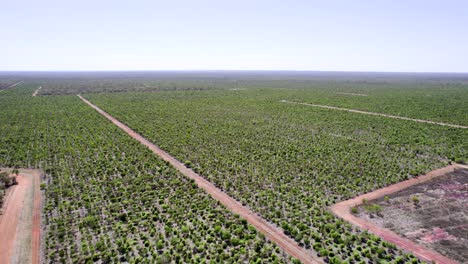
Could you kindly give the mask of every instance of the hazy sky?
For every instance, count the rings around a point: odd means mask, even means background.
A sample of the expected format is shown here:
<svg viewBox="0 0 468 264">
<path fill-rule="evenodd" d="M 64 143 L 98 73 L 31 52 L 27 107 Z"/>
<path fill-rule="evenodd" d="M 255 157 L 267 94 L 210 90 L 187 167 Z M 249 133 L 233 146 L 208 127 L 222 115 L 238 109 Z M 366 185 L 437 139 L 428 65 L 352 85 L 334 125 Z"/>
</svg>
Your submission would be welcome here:
<svg viewBox="0 0 468 264">
<path fill-rule="evenodd" d="M 340 70 L 363 71 L 425 71 L 468 72 L 468 1 L 430 0 L 310 1 L 202 0 L 192 1 L 172 0 L 160 1 L 126 0 L 58 0 L 0 0 L 0 70 L 185 70 L 198 69 L 281 70 Z"/>
</svg>

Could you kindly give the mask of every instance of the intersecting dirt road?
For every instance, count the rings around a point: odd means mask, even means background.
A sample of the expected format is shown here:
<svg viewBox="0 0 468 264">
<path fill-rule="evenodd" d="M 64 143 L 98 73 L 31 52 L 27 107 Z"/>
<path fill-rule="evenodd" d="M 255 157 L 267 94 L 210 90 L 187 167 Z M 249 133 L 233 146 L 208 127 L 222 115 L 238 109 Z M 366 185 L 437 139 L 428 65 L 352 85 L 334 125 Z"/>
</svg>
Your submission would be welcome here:
<svg viewBox="0 0 468 264">
<path fill-rule="evenodd" d="M 189 178 L 193 179 L 199 187 L 205 191 L 234 213 L 239 215 L 246 220 L 269 239 L 275 243 L 286 252 L 303 263 L 324 263 L 323 260 L 304 248 L 300 247 L 294 240 L 284 234 L 283 230 L 271 224 L 261 217 L 228 195 L 208 181 L 183 164 L 148 140 L 137 133 L 130 128 L 84 98 L 80 94 L 78 97 L 129 135 L 147 147 L 164 160 L 168 162 L 183 174 Z"/>
<path fill-rule="evenodd" d="M 351 212 L 351 208 L 362 204 L 364 199 L 365 200 L 369 201 L 383 197 L 390 194 L 404 189 L 414 185 L 426 182 L 436 177 L 441 176 L 453 171 L 458 168 L 467 168 L 467 166 L 456 164 L 435 170 L 423 175 L 401 182 L 376 190 L 336 204 L 331 206 L 330 209 L 335 215 L 365 230 L 367 230 L 379 236 L 383 239 L 396 245 L 401 248 L 412 252 L 416 256 L 425 261 L 448 264 L 456 264 L 457 262 L 440 254 L 437 252 L 415 243 L 410 240 L 400 236 L 388 229 L 380 227 L 363 219 L 353 215 Z"/>
</svg>

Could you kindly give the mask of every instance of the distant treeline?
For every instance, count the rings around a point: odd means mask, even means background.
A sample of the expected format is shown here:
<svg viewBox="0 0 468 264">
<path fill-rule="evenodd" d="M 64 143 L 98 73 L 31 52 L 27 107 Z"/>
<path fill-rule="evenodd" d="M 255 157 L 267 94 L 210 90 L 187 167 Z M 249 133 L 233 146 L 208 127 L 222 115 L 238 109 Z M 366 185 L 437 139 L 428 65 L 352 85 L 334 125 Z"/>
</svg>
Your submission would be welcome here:
<svg viewBox="0 0 468 264">
<path fill-rule="evenodd" d="M 41 95 L 113 92 L 122 92 L 133 91 L 137 92 L 179 90 L 235 89 L 240 88 L 286 88 L 301 89 L 328 86 L 353 86 L 358 85 L 384 87 L 390 84 L 434 84 L 438 85 L 451 84 L 468 85 L 468 74 L 454 73 L 389 73 L 367 72 L 324 72 L 290 71 L 156 71 L 152 72 L 0 72 L 0 89 L 14 83 L 10 80 L 22 80 L 28 83 L 42 85 Z"/>
</svg>

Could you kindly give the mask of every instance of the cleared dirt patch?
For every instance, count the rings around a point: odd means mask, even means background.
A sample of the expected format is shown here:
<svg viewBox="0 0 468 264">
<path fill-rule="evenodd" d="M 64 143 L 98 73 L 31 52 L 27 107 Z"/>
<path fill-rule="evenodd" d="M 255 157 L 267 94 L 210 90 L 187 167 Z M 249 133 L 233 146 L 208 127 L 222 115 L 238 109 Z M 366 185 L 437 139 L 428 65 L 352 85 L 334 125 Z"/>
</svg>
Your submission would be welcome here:
<svg viewBox="0 0 468 264">
<path fill-rule="evenodd" d="M 427 120 L 417 119 L 399 116 L 389 115 L 387 114 L 371 112 L 352 109 L 343 108 L 331 106 L 305 103 L 290 101 L 284 100 L 280 100 L 280 102 L 285 103 L 295 104 L 308 106 L 321 108 L 335 110 L 344 111 L 348 112 L 355 113 L 370 115 L 385 117 L 389 118 L 398 119 L 417 122 L 420 123 L 424 123 L 449 127 L 467 129 L 468 127 L 468 126 L 459 125 L 446 123 Z"/>
<path fill-rule="evenodd" d="M 18 184 L 13 186 L 8 189 L 2 215 L 0 215 L 0 263 L 31 263 L 35 264 L 39 263 L 40 235 L 40 217 L 41 205 L 40 182 L 40 172 L 36 170 L 20 169 L 17 178 Z M 2 171 L 12 171 L 8 169 L 2 169 Z"/>
<path fill-rule="evenodd" d="M 260 232 L 264 234 L 269 239 L 275 243 L 286 252 L 295 258 L 299 259 L 303 263 L 323 263 L 323 260 L 313 254 L 311 250 L 307 250 L 298 245 L 294 240 L 284 234 L 282 229 L 269 223 L 264 219 L 228 195 L 198 174 L 170 155 L 145 138 L 140 135 L 124 124 L 78 94 L 78 97 L 129 135 L 147 147 L 157 155 L 169 163 L 184 175 L 189 178 L 194 180 L 198 187 L 205 191 L 231 211 L 245 219 Z"/>
<path fill-rule="evenodd" d="M 366 202 L 369 211 L 374 215 L 374 219 L 386 214 L 381 208 L 372 207 L 375 201 L 381 207 L 380 202 L 387 203 L 394 197 L 398 197 L 403 193 L 411 193 L 420 188 L 427 190 L 429 187 L 433 186 L 432 181 L 439 182 L 439 176 L 443 180 L 444 175 L 456 173 L 460 171 L 466 171 L 468 167 L 461 165 L 455 164 L 431 172 L 427 174 L 380 189 L 334 205 L 330 209 L 334 214 L 359 227 L 369 231 L 379 236 L 383 239 L 396 245 L 405 250 L 410 251 L 419 258 L 426 261 L 433 261 L 437 263 L 457 263 L 457 261 L 441 254 L 448 252 L 442 251 L 438 252 L 434 250 L 440 248 L 429 248 L 427 244 L 432 242 L 421 243 L 416 239 L 410 239 L 418 236 L 416 225 L 411 226 L 411 222 L 416 220 L 419 217 L 411 216 L 413 212 L 407 211 L 398 215 L 397 219 L 404 225 L 408 225 L 406 230 L 413 229 L 414 234 L 408 231 L 406 236 L 395 233 L 391 230 L 391 226 L 372 221 L 369 216 L 361 218 L 357 215 L 353 215 L 351 212 L 352 207 L 361 206 Z M 426 239 L 427 241 L 446 240 L 443 238 L 451 239 L 450 235 L 444 226 L 439 230 L 437 225 L 445 225 L 441 222 L 434 221 L 433 227 L 426 227 L 428 230 L 425 235 L 421 234 L 421 240 Z M 461 187 L 458 183 L 452 192 L 449 191 L 449 196 L 439 193 L 440 196 L 450 200 L 460 196 L 459 191 Z M 465 235 L 467 225 L 456 223 L 451 226 L 459 232 L 464 230 Z M 457 216 L 461 223 L 467 224 L 466 212 L 463 216 Z M 459 211 L 466 211 L 466 202 L 455 208 Z M 409 197 L 412 203 L 420 203 L 415 198 Z M 428 203 L 427 206 L 427 213 L 431 214 L 431 207 Z M 432 206 L 435 211 L 448 209 L 442 208 L 437 209 L 437 206 Z M 432 201 L 437 200 L 434 195 L 440 190 L 432 194 Z M 395 230 L 400 229 L 396 225 L 396 223 L 392 223 Z M 450 189 L 450 184 L 442 188 Z M 462 251 L 466 251 L 466 246 L 462 246 Z M 427 201 L 431 200 L 430 195 L 428 195 Z M 462 190 L 460 193 L 465 193 L 461 197 L 467 193 Z M 413 220 L 408 220 L 408 218 L 416 218 Z M 404 210 L 404 205 L 399 209 Z M 395 209 L 399 205 L 395 203 Z M 443 222 L 447 225 L 447 220 Z M 413 208 L 417 207 L 415 204 Z"/>
<path fill-rule="evenodd" d="M 358 216 L 379 226 L 387 228 L 402 236 L 425 246 L 463 263 L 468 263 L 468 169 L 457 169 L 455 171 L 421 184 L 415 185 L 401 191 L 373 201 L 371 207 L 375 204 L 380 207 L 379 216 L 369 213 L 364 206 L 360 206 L 360 212 Z"/>
</svg>

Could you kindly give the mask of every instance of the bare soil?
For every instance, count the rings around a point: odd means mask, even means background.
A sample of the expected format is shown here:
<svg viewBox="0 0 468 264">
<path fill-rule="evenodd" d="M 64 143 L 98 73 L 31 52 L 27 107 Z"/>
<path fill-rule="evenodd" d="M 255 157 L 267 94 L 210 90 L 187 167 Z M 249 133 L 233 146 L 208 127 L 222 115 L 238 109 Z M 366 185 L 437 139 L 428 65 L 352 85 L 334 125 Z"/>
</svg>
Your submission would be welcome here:
<svg viewBox="0 0 468 264">
<path fill-rule="evenodd" d="M 316 256 L 311 250 L 307 250 L 298 245 L 294 240 L 285 235 L 282 229 L 270 223 L 228 195 L 208 181 L 187 167 L 182 163 L 134 131 L 130 128 L 84 98 L 78 94 L 78 97 L 129 135 L 147 147 L 164 160 L 168 162 L 183 174 L 189 178 L 194 180 L 198 187 L 204 190 L 228 209 L 234 213 L 239 215 L 246 220 L 269 239 L 275 243 L 286 252 L 303 263 L 324 263 L 323 260 Z"/>
<path fill-rule="evenodd" d="M 368 213 L 361 205 L 359 216 L 379 226 L 387 228 L 404 237 L 423 245 L 451 258 L 464 263 L 468 263 L 468 169 L 459 169 L 440 177 L 424 183 L 412 186 L 406 189 L 390 195 L 385 200 L 381 198 L 372 202 L 374 204 L 378 204 L 382 209 L 378 216 Z"/>
<path fill-rule="evenodd" d="M 17 178 L 18 184 L 13 186 L 8 189 L 2 215 L 0 215 L 0 263 L 31 263 L 35 264 L 39 263 L 40 219 L 41 210 L 40 205 L 41 201 L 40 188 L 40 172 L 36 170 L 25 170 L 21 169 Z M 7 169 L 2 169 L 2 171 L 10 171 Z"/>
<path fill-rule="evenodd" d="M 290 101 L 284 100 L 279 101 L 283 103 L 297 104 L 302 105 L 322 108 L 336 110 L 362 114 L 378 116 L 396 119 L 398 119 L 417 122 L 422 123 L 426 123 L 430 124 L 450 127 L 457 128 L 467 129 L 468 127 L 468 126 L 459 125 L 446 123 L 427 120 L 417 119 L 399 116 L 396 116 L 387 114 L 372 112 L 365 111 L 352 109 L 343 108 L 331 106 L 305 103 Z"/>
<path fill-rule="evenodd" d="M 427 222 L 420 224 L 427 229 L 426 233 L 420 236 L 420 240 L 426 240 L 426 243 L 421 243 L 416 239 L 410 239 L 418 236 L 418 229 L 414 229 L 416 222 L 413 226 L 411 223 L 417 221 L 418 217 L 411 216 L 412 214 L 411 210 L 400 213 L 397 218 L 401 219 L 389 224 L 373 222 L 372 220 L 380 216 L 369 217 L 359 217 L 351 213 L 351 208 L 362 205 L 364 201 L 380 203 L 387 203 L 385 196 L 389 196 L 389 201 L 401 195 L 401 193 L 412 193 L 419 188 L 424 189 L 427 196 L 433 199 L 428 198 L 423 202 L 428 202 L 432 200 L 437 200 L 434 195 L 439 192 L 438 196 L 443 197 L 453 205 L 453 201 L 458 205 L 454 208 L 450 206 L 449 210 L 454 209 L 459 212 L 452 212 L 462 224 L 456 224 L 450 225 L 458 232 L 466 230 L 467 219 L 466 216 L 466 202 L 459 204 L 457 200 L 466 198 L 466 185 L 462 189 L 459 184 L 453 185 L 447 184 L 455 189 L 447 196 L 436 189 L 432 195 L 428 190 L 430 186 L 435 186 L 432 181 L 438 182 L 440 176 L 443 181 L 445 175 L 450 175 L 462 171 L 466 171 L 468 167 L 463 165 L 454 164 L 402 182 L 335 204 L 330 209 L 334 214 L 355 225 L 361 228 L 369 231 L 379 236 L 383 239 L 396 245 L 403 249 L 411 252 L 416 256 L 425 261 L 440 263 L 457 263 L 457 257 L 453 255 L 449 255 L 438 247 L 429 247 L 429 244 L 436 242 L 446 243 L 444 237 L 453 242 L 445 225 L 449 225 L 450 221 L 446 221 L 440 222 L 434 221 L 433 226 L 424 226 L 431 221 L 426 217 Z M 405 230 L 413 230 L 409 232 L 402 231 L 408 235 L 406 236 L 398 233 L 397 221 L 404 225 L 408 225 Z M 380 214 L 389 219 L 392 211 L 390 206 L 388 211 L 383 210 Z M 431 206 L 428 204 L 426 209 L 429 209 L 423 214 L 436 214 L 430 211 Z M 413 210 L 423 206 L 420 204 L 417 206 L 413 204 Z M 438 212 L 437 205 L 433 205 L 432 210 Z M 462 210 L 465 217 L 458 215 Z M 460 251 L 467 251 L 465 245 Z M 393 208 L 398 208 L 396 200 Z M 409 197 L 410 201 L 414 204 L 412 197 Z M 441 210 L 445 210 L 447 208 L 438 208 Z M 395 232 L 390 229 L 392 226 Z M 409 198 L 405 196 L 405 201 Z M 418 203 L 422 203 L 421 198 Z"/>
<path fill-rule="evenodd" d="M 339 92 L 336 92 L 336 94 L 343 95 L 358 96 L 366 97 L 369 95 L 365 94 L 355 93 Z"/>
<path fill-rule="evenodd" d="M 42 88 L 42 86 L 39 86 L 34 92 L 32 95 L 34 97 L 36 97 L 38 93 Z"/>
</svg>

